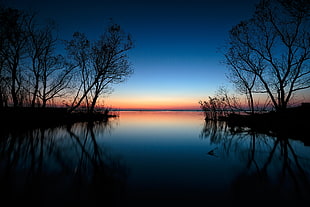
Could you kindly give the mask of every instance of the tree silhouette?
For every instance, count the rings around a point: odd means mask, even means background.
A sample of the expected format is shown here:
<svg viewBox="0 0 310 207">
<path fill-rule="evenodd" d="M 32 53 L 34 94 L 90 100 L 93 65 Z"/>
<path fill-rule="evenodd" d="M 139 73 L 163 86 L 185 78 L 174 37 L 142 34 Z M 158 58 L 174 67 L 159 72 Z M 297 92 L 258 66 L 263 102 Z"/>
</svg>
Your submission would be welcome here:
<svg viewBox="0 0 310 207">
<path fill-rule="evenodd" d="M 241 94 L 245 94 L 247 99 L 249 110 L 250 108 L 251 114 L 255 114 L 255 108 L 253 92 L 255 85 L 256 80 L 257 78 L 256 74 L 250 73 L 244 70 L 240 70 L 238 69 L 242 67 L 236 66 L 239 64 L 238 60 L 232 59 L 227 53 L 225 56 L 228 64 L 231 65 L 230 72 L 231 73 L 227 76 L 230 81 L 234 84 L 237 89 Z M 246 68 L 248 66 L 244 65 L 243 64 L 242 68 Z"/>
<path fill-rule="evenodd" d="M 130 36 L 125 34 L 119 25 L 113 24 L 108 26 L 105 32 L 98 40 L 91 43 L 87 38 L 85 34 L 77 32 L 73 34 L 73 40 L 65 42 L 67 46 L 66 48 L 72 60 L 79 70 L 78 81 L 80 83 L 77 88 L 77 92 L 71 105 L 70 111 L 73 111 L 81 105 L 84 100 L 89 112 L 93 112 L 97 101 L 100 95 L 104 92 L 110 91 L 109 90 L 110 85 L 119 83 L 125 80 L 125 78 L 132 74 L 132 70 L 128 61 L 127 51 L 133 48 L 133 43 Z"/>
<path fill-rule="evenodd" d="M 21 104 L 22 94 L 22 70 L 20 66 L 20 62 L 25 58 L 27 42 L 28 38 L 27 33 L 27 28 L 33 16 L 22 11 L 16 9 L 8 8 L 0 8 L 0 38 L 1 46 L 0 44 L 1 67 L 1 80 L 6 79 L 9 83 L 11 97 L 14 107 L 16 107 Z"/>
<path fill-rule="evenodd" d="M 35 106 L 39 90 L 39 85 L 41 78 L 41 73 L 43 66 L 43 60 L 42 56 L 50 51 L 54 43 L 54 41 L 51 37 L 51 31 L 52 27 L 41 28 L 33 27 L 33 25 L 28 25 L 29 37 L 29 45 L 27 49 L 31 62 L 30 71 L 32 74 L 34 79 L 32 84 L 33 86 L 31 105 L 33 107 Z"/>
<path fill-rule="evenodd" d="M 42 104 L 42 107 L 46 107 L 47 101 L 52 99 L 56 97 L 60 97 L 64 95 L 67 88 L 70 83 L 72 76 L 72 71 L 74 67 L 68 64 L 62 55 L 55 55 L 55 48 L 58 40 L 54 37 L 53 33 L 55 29 L 55 24 L 52 22 L 45 24 L 41 29 L 38 25 L 35 26 L 31 24 L 28 29 L 29 39 L 28 48 L 27 48 L 31 64 L 29 69 L 30 73 L 29 76 L 31 77 L 30 81 L 30 85 L 29 92 L 32 96 L 31 101 L 31 105 L 33 108 L 37 104 Z"/>
<path fill-rule="evenodd" d="M 56 54 L 56 47 L 58 39 L 55 36 L 55 23 L 50 21 L 45 23 L 39 24 L 36 20 L 36 14 L 30 13 L 20 10 L 9 8 L 0 8 L 0 22 L 1 26 L 0 31 L 0 107 L 7 106 L 10 102 L 15 107 L 28 104 L 34 107 L 42 104 L 42 108 L 46 106 L 47 102 L 57 97 L 63 96 L 67 90 L 71 81 L 73 66 L 68 64 L 63 56 Z"/>
<path fill-rule="evenodd" d="M 309 29 L 310 5 L 309 1 L 299 0 L 295 1 L 279 0 L 262 0 L 256 7 L 256 11 L 251 19 L 241 22 L 230 30 L 229 45 L 225 55 L 226 62 L 231 70 L 236 74 L 234 80 L 247 89 L 247 92 L 251 92 L 255 84 L 255 90 L 252 92 L 266 93 L 277 111 L 285 110 L 294 94 L 298 91 L 305 89 L 310 88 L 310 67 L 309 63 L 310 55 L 310 34 Z M 239 74 L 246 74 L 252 77 L 244 81 L 246 76 L 239 76 Z M 252 81 L 255 81 L 254 85 Z"/>
<path fill-rule="evenodd" d="M 69 112 L 73 111 L 81 105 L 85 104 L 89 112 L 93 112 L 100 95 L 113 91 L 111 85 L 119 83 L 125 80 L 133 71 L 128 60 L 127 52 L 134 46 L 130 36 L 123 31 L 119 25 L 115 24 L 110 24 L 105 30 L 98 40 L 92 42 L 88 40 L 85 34 L 77 32 L 73 34 L 73 40 L 65 42 L 66 49 L 69 55 L 69 60 L 60 54 L 56 54 L 57 48 L 59 41 L 55 36 L 55 23 L 51 21 L 40 24 L 36 19 L 36 14 L 12 8 L 0 7 L 0 107 L 7 106 L 11 104 L 15 107 L 26 105 L 46 107 L 47 103 L 52 101 L 69 93 L 73 95 L 65 100 L 67 103 L 69 98 L 73 98 Z"/>
</svg>

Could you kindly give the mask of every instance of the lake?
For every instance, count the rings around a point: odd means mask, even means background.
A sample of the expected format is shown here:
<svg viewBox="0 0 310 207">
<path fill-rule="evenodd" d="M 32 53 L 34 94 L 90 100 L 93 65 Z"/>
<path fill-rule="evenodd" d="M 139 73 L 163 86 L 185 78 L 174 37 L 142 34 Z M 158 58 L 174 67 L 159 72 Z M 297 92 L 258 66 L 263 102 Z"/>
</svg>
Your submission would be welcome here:
<svg viewBox="0 0 310 207">
<path fill-rule="evenodd" d="M 206 122 L 202 112 L 196 111 L 121 111 L 119 117 L 110 119 L 108 122 L 78 123 L 68 126 L 23 130 L 4 130 L 0 134 L 0 152 L 1 200 L 15 204 L 20 202 L 29 203 L 33 206 L 169 206 L 181 205 L 196 206 L 220 205 L 226 203 L 230 205 L 249 205 L 271 203 L 301 205 L 310 201 L 310 147 L 299 141 L 284 135 L 273 136 L 259 133 L 247 129 L 231 128 L 224 122 Z"/>
</svg>

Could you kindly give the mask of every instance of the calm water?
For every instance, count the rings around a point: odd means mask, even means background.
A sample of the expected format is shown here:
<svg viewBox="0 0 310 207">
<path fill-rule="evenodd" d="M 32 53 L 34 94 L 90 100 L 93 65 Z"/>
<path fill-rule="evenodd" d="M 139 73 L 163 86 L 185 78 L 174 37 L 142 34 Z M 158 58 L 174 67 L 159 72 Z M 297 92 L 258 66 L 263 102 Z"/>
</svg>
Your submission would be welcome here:
<svg viewBox="0 0 310 207">
<path fill-rule="evenodd" d="M 22 130 L 3 130 L 0 135 L 0 152 L 1 200 L 13 203 L 22 201 L 38 206 L 171 206 L 183 204 L 190 206 L 207 206 L 211 203 L 220 204 L 226 203 L 242 205 L 266 204 L 266 201 L 286 204 L 290 202 L 302 204 L 310 201 L 310 148 L 300 141 L 291 139 L 293 137 L 273 137 L 246 130 L 232 129 L 223 123 L 205 122 L 202 112 L 155 112 L 121 112 L 119 118 L 113 119 L 106 123 L 96 123 L 92 124 L 82 123 L 50 129 Z"/>
</svg>

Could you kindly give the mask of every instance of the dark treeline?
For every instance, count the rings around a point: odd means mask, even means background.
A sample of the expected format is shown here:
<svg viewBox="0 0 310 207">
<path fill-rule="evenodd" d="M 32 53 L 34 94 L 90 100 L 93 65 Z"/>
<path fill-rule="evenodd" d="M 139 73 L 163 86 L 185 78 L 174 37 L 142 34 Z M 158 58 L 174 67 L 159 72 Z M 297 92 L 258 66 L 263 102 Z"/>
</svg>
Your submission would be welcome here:
<svg viewBox="0 0 310 207">
<path fill-rule="evenodd" d="M 84 33 L 78 32 L 74 32 L 71 40 L 62 40 L 57 37 L 56 23 L 52 21 L 47 21 L 43 23 L 39 21 L 36 14 L 12 8 L 0 7 L 0 107 L 30 107 L 34 108 L 52 106 L 66 105 L 70 112 L 71 112 L 82 106 L 89 112 L 93 112 L 98 102 L 99 97 L 105 93 L 111 92 L 112 84 L 116 84 L 125 80 L 133 71 L 129 62 L 127 52 L 133 48 L 133 42 L 129 34 L 125 33 L 120 26 L 114 23 L 108 24 L 96 41 L 90 41 Z M 62 45 L 65 50 L 56 50 Z M 59 51 L 66 51 L 61 55 Z"/>
</svg>

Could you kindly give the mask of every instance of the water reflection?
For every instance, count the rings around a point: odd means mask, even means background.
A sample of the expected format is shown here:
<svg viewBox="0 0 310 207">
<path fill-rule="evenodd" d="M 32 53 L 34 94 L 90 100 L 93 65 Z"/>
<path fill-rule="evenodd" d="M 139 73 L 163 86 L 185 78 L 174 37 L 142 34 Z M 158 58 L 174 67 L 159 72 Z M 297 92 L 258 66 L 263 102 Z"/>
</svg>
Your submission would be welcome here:
<svg viewBox="0 0 310 207">
<path fill-rule="evenodd" d="M 11 131 L 10 133 L 2 134 L 0 146 L 0 158 L 1 200 L 13 204 L 22 202 L 37 206 L 78 206 L 86 204 L 92 205 L 118 201 L 122 198 L 126 184 L 127 174 L 127 169 L 120 159 L 113 157 L 109 151 L 103 146 L 98 144 L 96 135 L 103 134 L 106 129 L 110 129 L 109 123 L 104 123 L 80 123 L 70 126 L 66 126 L 54 128 L 42 128 L 20 132 Z"/>
<path fill-rule="evenodd" d="M 9 130 L 0 133 L 0 178 L 1 186 L 0 199 L 15 204 L 21 201 L 39 206 L 95 206 L 99 205 L 118 206 L 173 206 L 186 204 L 190 206 L 220 205 L 224 203 L 242 205 L 265 204 L 271 200 L 283 204 L 301 202 L 309 202 L 310 188 L 309 180 L 310 176 L 310 148 L 305 146 L 301 141 L 295 140 L 285 134 L 275 136 L 256 132 L 248 128 L 234 127 L 229 126 L 224 122 L 205 122 L 203 114 L 199 112 L 121 112 L 119 119 L 98 123 L 78 123 L 73 125 L 50 128 L 41 128 L 30 130 Z"/>
<path fill-rule="evenodd" d="M 233 200 L 239 204 L 242 200 L 246 205 L 249 201 L 262 202 L 267 202 L 274 201 L 278 203 L 286 204 L 290 202 L 294 204 L 299 203 L 305 203 L 310 201 L 309 197 L 310 193 L 310 162 L 309 151 L 303 151 L 305 148 L 302 142 L 290 139 L 286 134 L 279 133 L 275 136 L 258 133 L 248 128 L 234 127 L 227 127 L 226 122 L 214 121 L 207 121 L 201 133 L 200 137 L 204 139 L 209 139 L 212 144 L 216 144 L 217 154 L 228 160 L 238 159 L 243 163 L 243 167 L 239 168 L 239 173 L 232 182 L 232 186 Z"/>
</svg>

